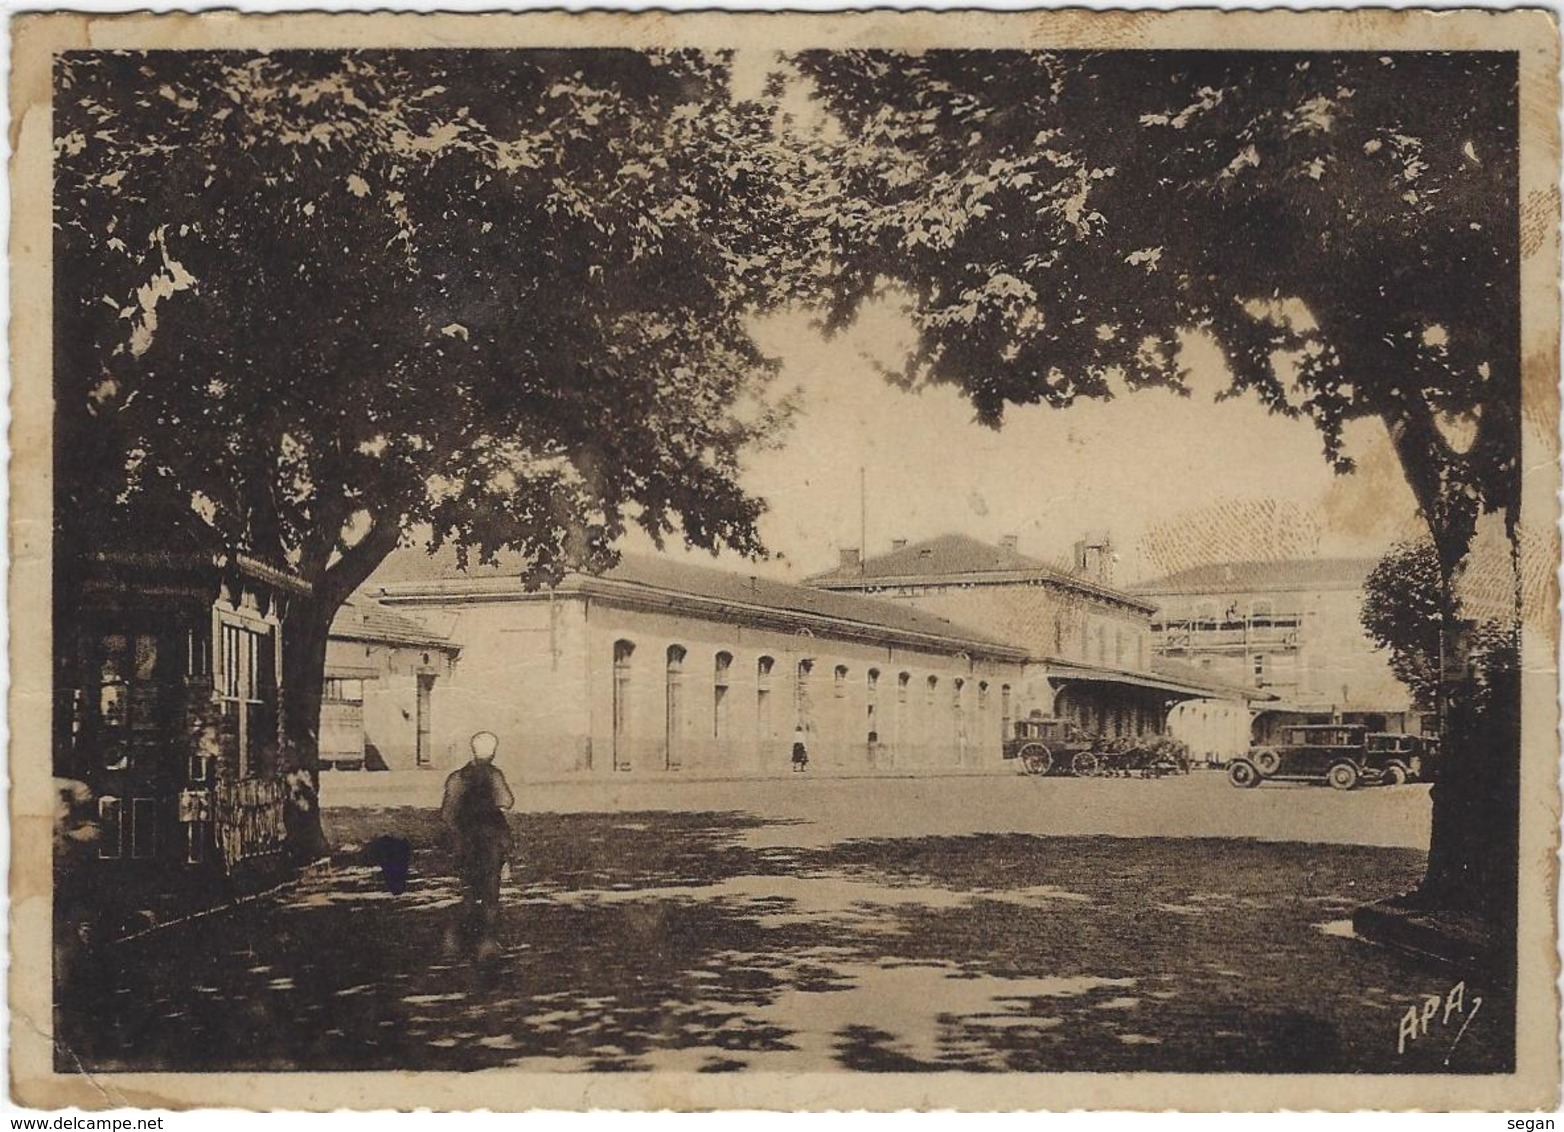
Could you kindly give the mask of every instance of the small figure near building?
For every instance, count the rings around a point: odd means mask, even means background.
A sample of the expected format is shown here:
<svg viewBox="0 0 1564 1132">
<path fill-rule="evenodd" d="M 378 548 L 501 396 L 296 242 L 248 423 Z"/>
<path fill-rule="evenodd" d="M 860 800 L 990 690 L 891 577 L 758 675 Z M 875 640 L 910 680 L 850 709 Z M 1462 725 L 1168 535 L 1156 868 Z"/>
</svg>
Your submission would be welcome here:
<svg viewBox="0 0 1564 1132">
<path fill-rule="evenodd" d="M 801 772 L 805 770 L 808 760 L 806 730 L 801 722 L 795 729 L 793 737 L 792 752 L 792 763 L 794 772 Z"/>
<path fill-rule="evenodd" d="M 493 763 L 499 743 L 495 734 L 480 731 L 471 738 L 472 761 L 447 776 L 440 816 L 450 836 L 463 897 L 461 928 L 462 942 L 473 949 L 480 958 L 489 958 L 499 951 L 494 932 L 498 921 L 500 880 L 512 842 L 504 812 L 514 807 L 514 799 L 503 774 Z"/>
</svg>

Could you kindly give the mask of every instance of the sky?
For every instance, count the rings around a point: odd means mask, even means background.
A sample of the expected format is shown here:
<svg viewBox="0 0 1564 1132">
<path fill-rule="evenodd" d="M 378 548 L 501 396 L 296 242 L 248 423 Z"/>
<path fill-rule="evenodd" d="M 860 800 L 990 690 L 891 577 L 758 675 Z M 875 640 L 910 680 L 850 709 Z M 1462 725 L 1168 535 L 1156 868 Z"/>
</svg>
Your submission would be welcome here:
<svg viewBox="0 0 1564 1132">
<path fill-rule="evenodd" d="M 957 531 L 992 543 L 1014 534 L 1023 553 L 1067 565 L 1074 541 L 1088 533 L 1107 533 L 1116 551 L 1114 582 L 1128 584 L 1203 562 L 1312 555 L 1378 555 L 1396 540 L 1416 533 L 1415 508 L 1381 424 L 1370 420 L 1350 426 L 1347 450 L 1360 464 L 1356 474 L 1337 476 L 1325 463 L 1319 436 L 1311 422 L 1276 417 L 1251 396 L 1217 403 L 1212 394 L 1226 386 L 1226 368 L 1210 343 L 1190 342 L 1185 357 L 1194 374 L 1188 399 L 1160 389 L 1130 393 L 1112 401 L 1011 409 L 999 431 L 978 424 L 959 393 L 944 387 L 907 393 L 886 383 L 871 358 L 894 365 L 913 341 L 905 316 L 888 303 L 866 311 L 851 329 L 827 341 L 799 313 L 773 316 L 755 325 L 759 344 L 783 363 L 775 390 L 797 389 L 801 408 L 781 446 L 749 456 L 742 483 L 770 505 L 759 529 L 773 559 L 748 570 L 794 581 L 837 565 L 840 549 L 866 546 L 869 555 L 886 552 L 893 538 L 922 539 Z M 709 553 L 674 551 L 695 561 L 712 562 Z M 717 562 L 738 567 L 742 559 L 724 554 Z M 638 537 L 625 550 L 649 549 Z"/>
</svg>

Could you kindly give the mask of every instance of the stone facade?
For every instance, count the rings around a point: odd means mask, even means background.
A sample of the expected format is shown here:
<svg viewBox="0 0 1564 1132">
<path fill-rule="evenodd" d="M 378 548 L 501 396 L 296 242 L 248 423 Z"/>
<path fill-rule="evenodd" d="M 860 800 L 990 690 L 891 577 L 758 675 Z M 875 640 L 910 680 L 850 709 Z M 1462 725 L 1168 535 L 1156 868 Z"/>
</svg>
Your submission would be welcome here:
<svg viewBox="0 0 1564 1132">
<path fill-rule="evenodd" d="M 647 772 L 766 774 L 788 771 L 796 727 L 804 728 L 811 768 L 845 771 L 998 767 L 1005 720 L 1034 706 L 1040 693 L 1028 679 L 1024 653 L 930 617 L 909 619 L 885 603 L 845 597 L 828 600 L 797 587 L 745 579 L 711 570 L 631 559 L 601 579 L 573 576 L 551 591 L 527 592 L 516 579 L 440 580 L 386 585 L 378 593 L 383 603 L 445 616 L 464 656 L 442 699 L 433 743 L 449 760 L 462 758 L 471 733 L 488 729 L 501 737 L 503 761 L 530 777 Z"/>
<path fill-rule="evenodd" d="M 1078 543 L 1074 572 L 1066 572 L 1020 553 L 1010 541 L 996 547 L 962 535 L 948 535 L 911 545 L 898 545 L 888 553 L 861 561 L 856 550 L 845 551 L 838 569 L 807 579 L 811 586 L 910 604 L 1026 648 L 1034 656 L 1135 672 L 1150 672 L 1154 649 L 1150 621 L 1155 605 L 1111 586 L 1111 548 L 1106 541 Z"/>
<path fill-rule="evenodd" d="M 1016 635 L 959 623 L 945 614 L 957 606 L 1003 623 L 1003 610 L 1065 611 L 1115 643 L 1148 632 L 1150 608 L 1101 585 L 1014 585 L 964 593 L 958 585 L 915 601 L 788 584 L 656 558 L 629 556 L 601 577 L 570 575 L 553 589 L 527 590 L 518 568 L 457 569 L 452 561 L 406 552 L 395 557 L 369 587 L 375 603 L 434 624 L 461 646 L 461 659 L 441 688 L 431 739 L 435 766 L 460 762 L 472 732 L 488 729 L 500 737 L 505 764 L 535 778 L 622 773 L 765 774 L 788 772 L 796 728 L 802 727 L 812 769 L 830 772 L 961 772 L 1005 769 L 1002 744 L 1019 718 L 1060 715 L 1107 737 L 1162 734 L 1170 702 L 1221 693 L 1213 685 L 1154 671 L 1146 637 L 1136 648 L 1141 669 L 1113 665 L 1119 646 L 1104 646 L 1105 665 L 1038 654 Z"/>
</svg>

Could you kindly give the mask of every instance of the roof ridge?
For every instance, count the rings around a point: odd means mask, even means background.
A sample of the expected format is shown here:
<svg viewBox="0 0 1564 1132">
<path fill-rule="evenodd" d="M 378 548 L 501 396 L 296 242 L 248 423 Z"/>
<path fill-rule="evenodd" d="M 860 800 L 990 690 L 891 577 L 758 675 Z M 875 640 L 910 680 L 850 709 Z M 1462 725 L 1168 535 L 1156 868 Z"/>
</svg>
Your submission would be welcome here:
<svg viewBox="0 0 1564 1132">
<path fill-rule="evenodd" d="M 1142 593 L 1178 588 L 1182 585 L 1238 584 L 1249 581 L 1263 582 L 1321 580 L 1332 572 L 1361 572 L 1366 575 L 1381 559 L 1371 555 L 1330 555 L 1264 559 L 1260 558 L 1219 561 L 1186 567 L 1135 583 L 1128 587 L 1131 592 Z"/>
</svg>

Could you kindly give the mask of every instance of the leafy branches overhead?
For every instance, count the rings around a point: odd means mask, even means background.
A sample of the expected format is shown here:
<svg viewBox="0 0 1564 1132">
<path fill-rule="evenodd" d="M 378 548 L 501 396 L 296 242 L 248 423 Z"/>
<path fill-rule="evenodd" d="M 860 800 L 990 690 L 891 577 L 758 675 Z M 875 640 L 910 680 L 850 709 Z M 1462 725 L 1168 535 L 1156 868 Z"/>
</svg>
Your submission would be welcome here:
<svg viewBox="0 0 1564 1132">
<path fill-rule="evenodd" d="M 59 65 L 56 139 L 62 427 L 86 466 L 129 468 L 128 492 L 193 493 L 228 539 L 267 555 L 334 562 L 373 524 L 432 523 L 437 537 L 488 552 L 507 544 L 542 560 L 601 553 L 628 521 L 753 550 L 754 505 L 734 485 L 737 451 L 776 424 L 777 409 L 749 396 L 765 365 L 744 328 L 750 311 L 822 294 L 833 326 L 891 287 L 909 295 L 920 340 L 903 379 L 958 384 L 990 423 L 1010 404 L 1066 404 L 1152 385 L 1184 388 L 1180 343 L 1192 331 L 1211 335 L 1227 358 L 1233 390 L 1318 425 L 1326 457 L 1344 469 L 1344 424 L 1369 416 L 1384 422 L 1447 566 L 1464 550 L 1481 509 L 1513 511 L 1518 486 L 1514 60 L 1499 54 L 808 52 L 792 60 L 835 126 L 812 134 L 777 130 L 776 83 L 761 102 L 734 102 L 724 58 L 695 52 L 462 52 L 66 54 Z M 66 484 L 85 504 L 104 484 L 87 474 Z"/>
<path fill-rule="evenodd" d="M 812 202 L 823 248 L 835 262 L 832 320 L 843 323 L 865 298 L 895 284 L 911 294 L 920 339 L 913 377 L 963 387 L 984 419 L 997 423 L 1006 404 L 1063 404 L 1151 384 L 1181 387 L 1180 335 L 1205 331 L 1224 351 L 1236 394 L 1253 393 L 1276 412 L 1309 417 L 1320 429 L 1326 457 L 1345 470 L 1341 431 L 1348 420 L 1374 416 L 1385 423 L 1446 563 L 1464 552 L 1480 509 L 1512 511 L 1517 498 L 1518 356 L 1515 61 L 1498 53 L 1410 54 L 932 52 L 916 55 L 860 51 L 804 53 L 795 60 L 841 133 L 819 142 L 830 178 Z"/>
<path fill-rule="evenodd" d="M 552 571 L 568 561 L 602 562 L 627 523 L 754 551 L 758 504 L 736 486 L 738 451 L 777 426 L 777 410 L 755 394 L 768 369 L 744 323 L 756 306 L 789 300 L 798 273 L 785 198 L 787 165 L 771 133 L 768 107 L 729 99 L 725 61 L 695 52 L 284 52 L 267 55 L 174 53 L 66 54 L 59 63 L 55 117 L 60 429 L 81 442 L 61 479 L 75 514 L 115 509 L 162 491 L 193 502 L 228 543 L 293 565 L 340 598 L 383 556 L 387 534 L 418 522 L 482 557 L 509 546 Z M 123 464 L 128 482 L 101 473 Z"/>
</svg>

